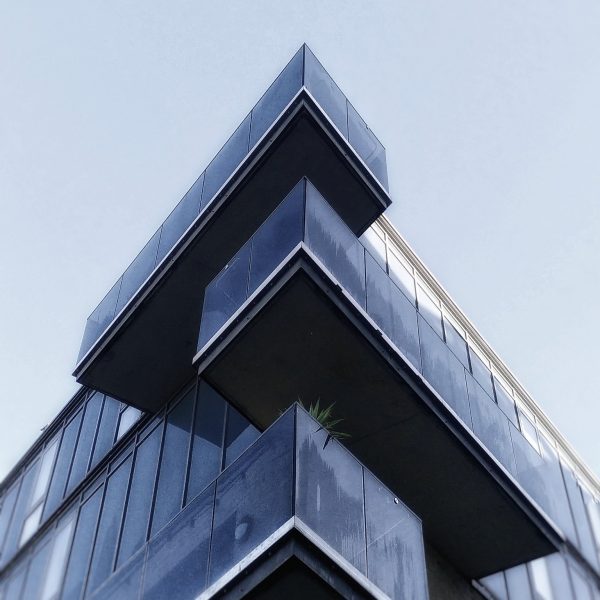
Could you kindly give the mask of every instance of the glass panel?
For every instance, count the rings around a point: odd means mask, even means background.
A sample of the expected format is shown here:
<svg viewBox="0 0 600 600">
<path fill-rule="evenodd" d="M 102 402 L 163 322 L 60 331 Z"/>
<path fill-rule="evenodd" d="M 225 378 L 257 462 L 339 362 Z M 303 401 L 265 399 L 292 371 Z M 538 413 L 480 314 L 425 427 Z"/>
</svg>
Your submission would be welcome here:
<svg viewBox="0 0 600 600">
<path fill-rule="evenodd" d="M 119 412 L 120 403 L 116 400 L 106 395 L 104 402 L 102 414 L 94 448 L 90 469 L 94 467 L 107 453 L 113 445 L 115 438 L 115 433 Z"/>
<path fill-rule="evenodd" d="M 106 295 L 87 320 L 79 354 L 78 361 L 81 360 L 86 353 L 93 345 L 114 318 L 122 277 L 115 284 Z"/>
<path fill-rule="evenodd" d="M 303 203 L 304 181 L 301 181 L 268 218 L 252 237 L 251 242 L 251 266 L 247 296 L 250 296 L 302 239 L 303 219 Z"/>
<path fill-rule="evenodd" d="M 32 492 L 30 507 L 43 498 L 47 490 L 51 475 L 54 462 L 58 447 L 58 440 L 56 439 L 49 444 L 47 446 L 43 456 L 40 468 L 33 493 Z"/>
<path fill-rule="evenodd" d="M 135 294 L 154 269 L 157 259 L 157 253 L 160 236 L 160 229 L 151 238 L 129 266 L 124 273 L 122 277 L 122 282 L 120 290 L 116 310 L 117 314 Z"/>
<path fill-rule="evenodd" d="M 164 258 L 199 214 L 200 210 L 204 178 L 203 172 L 170 214 L 162 225 L 159 244 L 157 254 L 157 264 Z"/>
<path fill-rule="evenodd" d="M 589 496 L 589 498 L 586 502 L 586 506 L 592 530 L 596 543 L 597 548 L 600 550 L 600 504 L 593 497 Z"/>
<path fill-rule="evenodd" d="M 163 531 L 151 541 L 149 547 L 143 596 L 143 600 L 162 600 L 166 598 L 181 600 L 194 600 L 206 587 L 206 582 L 214 500 L 215 485 L 212 484 L 183 510 Z"/>
<path fill-rule="evenodd" d="M 247 292 L 250 261 L 250 244 L 246 243 L 235 256 L 206 288 L 201 323 L 198 349 L 202 348 L 208 341 L 227 321 L 243 303 L 247 297 Z"/>
<path fill-rule="evenodd" d="M 19 489 L 21 480 L 17 480 L 9 489 L 5 494 L 1 505 L 0 516 L 0 555 L 2 554 L 3 546 L 8 528 L 11 522 L 11 519 Z"/>
<path fill-rule="evenodd" d="M 135 464 L 131 482 L 117 563 L 117 567 L 123 565 L 146 540 L 155 481 L 162 433 L 162 427 L 158 427 L 138 446 L 135 457 Z"/>
<path fill-rule="evenodd" d="M 389 275 L 394 282 L 406 296 L 413 305 L 416 305 L 416 296 L 415 281 L 413 276 L 396 256 L 390 251 L 388 254 L 388 265 Z"/>
<path fill-rule="evenodd" d="M 347 101 L 345 96 L 311 51 L 306 46 L 305 51 L 305 85 L 312 95 L 341 133 L 347 139 L 348 137 L 347 108 Z"/>
<path fill-rule="evenodd" d="M 250 119 L 250 115 L 248 115 L 228 140 L 208 166 L 206 170 L 202 200 L 202 207 L 206 206 L 248 153 L 249 147 Z"/>
<path fill-rule="evenodd" d="M 307 184 L 306 227 L 306 240 L 310 248 L 317 257 L 345 289 L 361 306 L 365 309 L 365 281 L 364 248 L 352 232 L 311 184 Z"/>
<path fill-rule="evenodd" d="M 261 98 L 253 109 L 251 115 L 250 148 L 252 148 L 283 110 L 302 86 L 303 51 L 300 49 Z"/>
<path fill-rule="evenodd" d="M 143 571 L 145 555 L 145 549 L 141 551 L 118 571 L 108 579 L 106 583 L 102 585 L 92 597 L 95 600 L 131 600 L 139 597 L 141 589 Z"/>
<path fill-rule="evenodd" d="M 491 373 L 487 366 L 483 362 L 479 356 L 470 347 L 469 352 L 470 356 L 471 368 L 473 375 L 477 381 L 491 398 L 494 398 L 494 392 L 492 384 Z"/>
<path fill-rule="evenodd" d="M 518 410 L 519 423 L 521 431 L 525 437 L 533 447 L 537 450 L 539 450 L 539 447 L 537 434 L 537 430 L 533 422 L 525 415 L 523 411 Z"/>
<path fill-rule="evenodd" d="M 63 498 L 63 495 L 69 472 L 83 414 L 83 410 L 80 410 L 77 414 L 65 428 L 63 434 L 59 451 L 46 500 L 43 516 L 44 520 L 57 508 Z"/>
<path fill-rule="evenodd" d="M 564 559 L 560 554 L 556 553 L 545 558 L 546 568 L 549 574 L 551 583 L 554 600 L 574 600 L 570 586 L 566 563 Z"/>
<path fill-rule="evenodd" d="M 40 522 L 43 506 L 42 504 L 39 504 L 37 508 L 27 517 L 24 523 L 19 544 L 21 546 L 36 532 Z"/>
<path fill-rule="evenodd" d="M 372 227 L 369 227 L 359 239 L 362 244 L 372 256 L 372 257 L 387 274 L 386 243 Z"/>
<path fill-rule="evenodd" d="M 223 439 L 226 402 L 214 389 L 201 379 L 198 385 L 198 392 L 195 418 L 187 496 L 188 501 L 193 498 L 218 476 L 221 468 Z"/>
<path fill-rule="evenodd" d="M 226 431 L 225 442 L 224 465 L 228 466 L 234 461 L 259 437 L 260 433 L 246 418 L 230 405 L 228 407 Z"/>
<path fill-rule="evenodd" d="M 448 349 L 442 340 L 419 314 L 418 320 L 421 343 L 421 358 L 424 376 L 428 381 L 466 424 L 471 427 L 471 418 L 465 378 L 465 369 L 458 359 Z"/>
<path fill-rule="evenodd" d="M 67 493 L 80 483 L 87 471 L 88 466 L 96 432 L 103 399 L 101 394 L 95 392 L 86 403 L 84 416 L 79 436 L 67 487 Z"/>
<path fill-rule="evenodd" d="M 298 517 L 331 547 L 362 572 L 366 574 L 365 531 L 365 523 L 362 466 L 335 440 L 329 439 L 326 431 L 302 409 L 298 408 L 297 424 L 296 511 Z"/>
<path fill-rule="evenodd" d="M 544 558 L 541 558 L 529 563 L 532 586 L 535 600 L 554 600 L 554 595 L 552 589 L 552 585 L 548 569 L 548 564 Z"/>
<path fill-rule="evenodd" d="M 52 546 L 52 543 L 45 543 L 41 549 L 37 550 L 31 561 L 27 574 L 25 586 L 22 596 L 22 600 L 26 600 L 39 598 L 47 564 Z"/>
<path fill-rule="evenodd" d="M 494 376 L 493 380 L 497 404 L 516 427 L 520 426 L 519 425 L 517 417 L 514 399 L 512 397 L 497 379 Z"/>
<path fill-rule="evenodd" d="M 195 396 L 195 387 L 192 387 L 168 416 L 165 433 L 152 523 L 152 534 L 156 533 L 163 526 L 182 508 L 183 496 L 192 422 L 192 414 Z"/>
<path fill-rule="evenodd" d="M 87 585 L 87 592 L 91 593 L 112 574 L 116 548 L 132 462 L 132 458 L 130 455 L 107 480 L 104 500 L 96 538 L 94 545 L 94 550 Z"/>
<path fill-rule="evenodd" d="M 290 518 L 292 513 L 293 431 L 294 416 L 293 411 L 289 411 L 258 439 L 256 443 L 222 474 L 217 481 L 214 521 L 211 550 L 209 584 L 215 582 Z"/>
<path fill-rule="evenodd" d="M 141 415 L 141 411 L 139 409 L 129 406 L 120 414 L 119 425 L 117 435 L 117 440 L 118 440 L 129 431 L 134 424 L 138 421 Z"/>
<path fill-rule="evenodd" d="M 22 568 L 17 571 L 13 573 L 8 581 L 1 600 L 19 600 L 21 596 L 25 575 L 25 568 Z"/>
<path fill-rule="evenodd" d="M 21 536 L 21 531 L 26 515 L 26 511 L 29 505 L 30 495 L 31 494 L 39 466 L 39 459 L 23 476 L 21 487 L 16 505 L 13 512 L 12 521 L 8 531 L 2 557 L 2 563 L 6 564 L 7 560 L 12 556 L 17 549 Z"/>
<path fill-rule="evenodd" d="M 493 594 L 495 599 L 500 600 L 509 600 L 507 594 L 505 579 L 503 571 L 490 576 L 483 578 L 480 582 Z"/>
<path fill-rule="evenodd" d="M 102 498 L 102 488 L 100 488 L 81 506 L 76 529 L 73 540 L 72 549 L 65 577 L 65 582 L 63 588 L 62 600 L 79 600 L 88 566 Z"/>
<path fill-rule="evenodd" d="M 43 600 L 49 600 L 55 596 L 59 591 L 63 580 L 65 566 L 68 555 L 74 523 L 74 519 L 72 517 L 56 534 L 52 549 L 41 598 Z"/>
<path fill-rule="evenodd" d="M 572 578 L 573 585 L 575 592 L 575 598 L 578 600 L 593 600 L 593 599 L 589 584 L 586 580 L 583 574 L 582 574 L 572 565 L 570 565 L 570 570 Z"/>
<path fill-rule="evenodd" d="M 510 599 L 521 600 L 532 600 L 531 591 L 527 571 L 526 565 L 519 565 L 506 571 L 505 573 L 508 592 Z"/>
<path fill-rule="evenodd" d="M 368 576 L 378 587 L 392 598 L 409 598 L 413 600 L 428 600 L 427 588 L 426 569 L 421 524 L 417 517 L 368 471 L 364 470 Z"/>
<path fill-rule="evenodd" d="M 418 308 L 420 315 L 422 315 L 431 327 L 432 327 L 439 337 L 443 339 L 442 319 L 441 310 L 437 304 L 432 299 L 427 292 L 425 292 L 421 286 L 417 284 L 417 292 Z"/>
<path fill-rule="evenodd" d="M 508 419 L 495 403 L 469 373 L 467 373 L 467 382 L 473 426 L 473 431 L 489 450 L 512 474 L 516 474 L 515 458 L 513 452 L 510 427 Z"/>
<path fill-rule="evenodd" d="M 469 362 L 467 344 L 464 338 L 452 324 L 445 318 L 443 320 L 446 343 L 455 355 L 465 367 L 469 371 Z"/>
<path fill-rule="evenodd" d="M 382 185 L 387 191 L 388 185 L 386 159 L 386 155 L 384 147 L 351 104 L 348 102 L 348 138 L 351 144 L 362 159 Z"/>
<path fill-rule="evenodd" d="M 367 312 L 382 330 L 416 368 L 420 371 L 420 358 L 419 339 L 416 310 L 371 256 L 367 251 L 366 258 L 367 296 Z"/>
</svg>

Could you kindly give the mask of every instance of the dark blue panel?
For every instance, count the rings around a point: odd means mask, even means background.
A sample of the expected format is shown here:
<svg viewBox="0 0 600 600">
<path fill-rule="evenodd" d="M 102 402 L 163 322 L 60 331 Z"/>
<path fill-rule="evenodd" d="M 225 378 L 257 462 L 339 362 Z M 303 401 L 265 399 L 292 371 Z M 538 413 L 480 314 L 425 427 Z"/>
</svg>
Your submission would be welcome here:
<svg viewBox="0 0 600 600">
<path fill-rule="evenodd" d="M 480 581 L 489 591 L 493 593 L 493 597 L 498 600 L 509 600 L 507 594 L 505 578 L 503 571 L 490 576 L 486 577 Z"/>
<path fill-rule="evenodd" d="M 142 578 L 145 561 L 145 555 L 146 551 L 145 548 L 134 557 L 111 576 L 92 596 L 93 600 L 134 600 L 139 597 L 141 592 Z"/>
<path fill-rule="evenodd" d="M 202 318 L 198 346 L 200 350 L 204 345 L 227 321 L 244 302 L 247 296 L 250 262 L 250 243 L 246 243 L 210 284 L 206 288 L 202 313 Z"/>
<path fill-rule="evenodd" d="M 292 514 L 293 429 L 293 411 L 288 411 L 246 452 L 219 477 L 217 485 L 213 532 L 210 562 L 209 585 L 215 582 L 290 518 Z"/>
<path fill-rule="evenodd" d="M 112 447 L 114 442 L 116 429 L 119 413 L 120 402 L 106 395 L 105 398 L 96 441 L 94 448 L 90 469 L 94 467 L 107 453 Z"/>
<path fill-rule="evenodd" d="M 374 583 L 391 598 L 409 598 L 413 600 L 427 600 L 427 578 L 421 524 L 417 517 L 368 471 L 364 470 L 368 577 Z"/>
<path fill-rule="evenodd" d="M 139 446 L 136 452 L 134 469 L 128 498 L 125 518 L 117 563 L 117 568 L 130 558 L 133 554 L 146 540 L 158 462 L 162 432 L 162 427 L 157 427 Z"/>
<path fill-rule="evenodd" d="M 443 320 L 446 344 L 465 367 L 469 371 L 469 362 L 467 344 L 464 338 L 448 320 L 444 318 Z"/>
<path fill-rule="evenodd" d="M 206 587 L 209 550 L 213 512 L 215 486 L 213 483 L 198 496 L 165 528 L 151 541 L 149 547 L 143 595 L 143 600 L 161 600 L 168 598 L 175 600 L 194 600 Z"/>
<path fill-rule="evenodd" d="M 387 169 L 385 149 L 381 143 L 350 103 L 348 103 L 348 137 L 349 141 L 358 154 L 386 190 L 388 189 Z"/>
<path fill-rule="evenodd" d="M 21 594 L 23 587 L 25 575 L 25 568 L 23 567 L 13 572 L 7 582 L 2 598 L 2 600 L 18 600 L 21 598 Z"/>
<path fill-rule="evenodd" d="M 19 490 L 21 480 L 17 480 L 8 490 L 2 499 L 2 503 L 0 506 L 0 557 L 1 557 L 6 534 L 10 525 L 13 512 Z"/>
<path fill-rule="evenodd" d="M 71 470 L 67 487 L 67 493 L 80 483 L 87 471 L 88 466 L 98 424 L 98 421 L 103 402 L 103 398 L 102 394 L 95 392 L 86 403 L 85 411 Z"/>
<path fill-rule="evenodd" d="M 305 58 L 305 86 L 346 139 L 348 138 L 347 104 L 346 98 L 337 85 L 323 67 L 310 50 L 306 47 Z"/>
<path fill-rule="evenodd" d="M 64 431 L 57 459 L 48 492 L 43 514 L 43 521 L 57 508 L 63 498 L 63 495 L 72 462 L 74 451 L 84 410 L 80 410 L 77 414 L 66 427 Z"/>
<path fill-rule="evenodd" d="M 131 468 L 132 459 L 130 455 L 108 479 L 97 533 L 87 586 L 87 594 L 94 592 L 112 573 L 117 543 Z"/>
<path fill-rule="evenodd" d="M 202 210 L 212 200 L 214 195 L 230 176 L 247 154 L 249 149 L 250 115 L 248 115 L 217 154 L 206 169 L 204 185 L 204 189 L 202 197 Z"/>
<path fill-rule="evenodd" d="M 160 229 L 151 238 L 129 266 L 123 274 L 121 288 L 119 294 L 116 310 L 116 314 L 122 309 L 138 290 L 142 284 L 152 272 L 157 262 L 157 254 L 160 237 Z"/>
<path fill-rule="evenodd" d="M 303 410 L 299 408 L 297 420 L 296 513 L 300 519 L 337 552 L 362 572 L 366 574 L 366 556 L 364 503 L 362 466 L 335 440 L 328 440 L 328 433 Z"/>
<path fill-rule="evenodd" d="M 268 277 L 284 258 L 291 252 L 294 247 L 302 241 L 303 227 L 303 217 L 304 181 L 301 181 L 267 219 L 252 237 L 251 244 L 251 264 L 248 291 L 248 296 L 252 294 Z"/>
<path fill-rule="evenodd" d="M 497 403 L 504 413 L 517 428 L 519 426 L 514 399 L 510 395 L 498 380 L 494 376 L 493 380 Z"/>
<path fill-rule="evenodd" d="M 228 466 L 239 457 L 241 453 L 245 451 L 248 446 L 257 439 L 260 433 L 247 419 L 231 406 L 228 407 L 225 441 L 224 466 Z"/>
<path fill-rule="evenodd" d="M 195 387 L 192 387 L 185 396 L 168 416 L 164 440 L 152 522 L 152 534 L 154 534 L 161 528 L 176 514 L 180 511 L 183 503 L 183 497 L 192 423 L 192 415 L 195 397 Z"/>
<path fill-rule="evenodd" d="M 80 510 L 72 545 L 70 557 L 65 576 L 62 600 L 76 600 L 80 598 L 89 563 L 102 497 L 102 488 L 100 488 L 83 504 Z"/>
<path fill-rule="evenodd" d="M 470 349 L 470 355 L 471 369 L 474 377 L 477 381 L 491 398 L 494 398 L 494 392 L 492 384 L 491 373 L 490 371 L 475 352 Z"/>
<path fill-rule="evenodd" d="M 113 286 L 87 320 L 78 358 L 79 361 L 92 346 L 113 319 L 114 317 L 122 279 L 121 277 Z"/>
<path fill-rule="evenodd" d="M 162 225 L 159 244 L 157 254 L 157 263 L 163 259 L 199 214 L 200 210 L 204 178 L 204 172 L 200 176 L 170 214 Z"/>
<path fill-rule="evenodd" d="M 575 596 L 576 600 L 592 600 L 593 598 L 589 583 L 586 579 L 584 575 L 575 567 L 571 563 L 570 568 L 571 578 L 573 583 L 573 587 L 575 592 Z"/>
<path fill-rule="evenodd" d="M 42 590 L 41 587 L 44 580 L 45 571 L 48 561 L 52 544 L 46 543 L 38 550 L 37 550 L 31 561 L 27 574 L 25 585 L 22 596 L 23 600 L 39 598 Z"/>
<path fill-rule="evenodd" d="M 424 376 L 440 395 L 454 410 L 463 421 L 470 427 L 471 423 L 471 418 L 465 378 L 465 370 L 463 366 L 446 345 L 420 314 L 418 320 L 421 344 L 421 353 L 422 371 Z"/>
<path fill-rule="evenodd" d="M 515 458 L 513 452 L 509 420 L 469 373 L 467 373 L 468 388 L 473 426 L 473 431 L 493 455 L 512 473 L 516 473 Z"/>
<path fill-rule="evenodd" d="M 251 116 L 250 147 L 252 148 L 292 99 L 302 86 L 303 52 L 301 48 L 271 85 L 252 110 Z"/>
<path fill-rule="evenodd" d="M 510 569 L 505 572 L 507 587 L 510 600 L 532 600 L 531 590 L 526 565 L 522 564 Z"/>
<path fill-rule="evenodd" d="M 201 379 L 198 384 L 198 392 L 196 404 L 196 409 L 187 495 L 187 501 L 191 500 L 216 478 L 220 471 L 222 462 L 223 431 L 224 427 L 226 402 L 214 389 Z"/>
<path fill-rule="evenodd" d="M 382 330 L 415 367 L 420 370 L 420 359 L 419 338 L 416 309 L 387 275 L 367 251 L 366 259 L 367 312 Z"/>
<path fill-rule="evenodd" d="M 313 186 L 308 182 L 307 187 L 306 222 L 306 240 L 311 250 L 350 295 L 364 308 L 366 304 L 364 248 L 353 233 Z"/>
</svg>

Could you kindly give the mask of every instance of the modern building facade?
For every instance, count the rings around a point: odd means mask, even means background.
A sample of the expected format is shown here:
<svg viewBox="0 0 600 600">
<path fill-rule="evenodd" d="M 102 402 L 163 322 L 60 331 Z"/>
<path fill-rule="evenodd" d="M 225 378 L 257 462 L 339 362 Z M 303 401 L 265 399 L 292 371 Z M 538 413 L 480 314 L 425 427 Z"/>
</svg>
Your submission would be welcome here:
<svg viewBox="0 0 600 600">
<path fill-rule="evenodd" d="M 322 598 L 589 600 L 600 598 L 600 483 L 382 213 L 390 204 L 384 148 L 309 49 L 302 47 L 89 317 L 74 374 L 82 386 L 0 486 L 0 600 L 65 599 Z M 316 402 L 332 408 L 346 439 L 336 439 L 302 407 Z"/>
</svg>

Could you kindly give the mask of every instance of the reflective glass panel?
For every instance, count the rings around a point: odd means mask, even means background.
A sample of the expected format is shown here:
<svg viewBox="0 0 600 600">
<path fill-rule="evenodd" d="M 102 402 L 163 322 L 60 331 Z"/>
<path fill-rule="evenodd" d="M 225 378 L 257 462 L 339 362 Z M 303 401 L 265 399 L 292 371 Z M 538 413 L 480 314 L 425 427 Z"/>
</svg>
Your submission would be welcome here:
<svg viewBox="0 0 600 600">
<path fill-rule="evenodd" d="M 37 508 L 26 518 L 24 523 L 19 544 L 21 546 L 36 532 L 40 522 L 43 506 L 42 504 L 39 504 Z"/>
<path fill-rule="evenodd" d="M 372 227 L 369 227 L 359 239 L 362 244 L 367 250 L 375 261 L 380 265 L 383 270 L 387 272 L 386 243 Z"/>
<path fill-rule="evenodd" d="M 515 459 L 513 452 L 510 427 L 508 419 L 495 403 L 469 373 L 467 373 L 467 382 L 473 426 L 473 431 L 489 450 L 511 473 L 515 474 L 516 470 Z"/>
<path fill-rule="evenodd" d="M 59 591 L 63 580 L 64 572 L 71 541 L 71 536 L 75 520 L 71 518 L 56 532 L 45 578 L 45 582 L 41 596 L 41 600 L 49 600 L 54 597 Z"/>
<path fill-rule="evenodd" d="M 505 580 L 504 573 L 500 572 L 489 576 L 484 578 L 480 581 L 494 596 L 497 600 L 508 600 Z"/>
<path fill-rule="evenodd" d="M 311 250 L 341 285 L 357 302 L 361 306 L 365 309 L 365 267 L 364 248 L 353 233 L 346 225 L 312 185 L 308 182 L 307 188 L 306 223 L 306 240 Z"/>
<path fill-rule="evenodd" d="M 399 258 L 396 257 L 392 251 L 388 251 L 388 265 L 389 275 L 394 282 L 406 296 L 414 306 L 416 304 L 416 294 L 415 281 L 413 276 L 402 263 Z"/>
<path fill-rule="evenodd" d="M 162 427 L 157 427 L 138 447 L 136 451 L 134 468 L 131 481 L 117 564 L 117 568 L 130 558 L 133 554 L 146 540 L 158 461 L 162 431 Z"/>
<path fill-rule="evenodd" d="M 364 473 L 368 577 L 391 598 L 409 598 L 413 600 L 428 600 L 425 558 L 423 548 L 421 524 L 417 517 L 366 469 Z"/>
<path fill-rule="evenodd" d="M 248 446 L 257 439 L 260 433 L 246 418 L 230 405 L 227 412 L 227 420 L 225 442 L 224 465 L 228 466 L 239 457 L 241 453 L 245 451 Z"/>
<path fill-rule="evenodd" d="M 593 598 L 589 584 L 585 578 L 584 575 L 579 572 L 579 570 L 572 565 L 570 565 L 570 571 L 575 592 L 575 596 L 577 600 L 592 600 Z"/>
<path fill-rule="evenodd" d="M 289 411 L 269 429 L 218 478 L 217 483 L 214 520 L 210 562 L 209 585 L 217 580 L 287 521 L 292 514 L 293 432 L 293 411 Z"/>
<path fill-rule="evenodd" d="M 44 453 L 34 489 L 31 498 L 30 506 L 32 506 L 41 499 L 46 493 L 52 472 L 52 468 L 54 464 L 54 460 L 58 449 L 58 440 L 54 439 L 50 444 L 48 444 Z"/>
<path fill-rule="evenodd" d="M 546 569 L 550 578 L 553 596 L 553 600 L 574 600 L 569 582 L 569 578 L 566 564 L 564 559 L 558 552 L 543 559 L 546 564 Z"/>
<path fill-rule="evenodd" d="M 250 147 L 252 148 L 283 110 L 302 86 L 303 51 L 300 49 L 261 98 L 253 109 L 251 115 Z"/>
<path fill-rule="evenodd" d="M 421 286 L 417 284 L 417 291 L 418 309 L 421 316 L 423 316 L 439 337 L 443 339 L 442 319 L 441 310 L 437 304 L 432 299 L 427 292 L 425 292 Z"/>
<path fill-rule="evenodd" d="M 527 417 L 523 411 L 518 410 L 519 423 L 521 432 L 533 447 L 537 450 L 539 450 L 539 446 L 537 434 L 537 430 L 533 422 Z"/>
<path fill-rule="evenodd" d="M 202 197 L 202 209 L 210 202 L 215 194 L 238 166 L 247 154 L 249 149 L 250 115 L 248 115 L 217 154 L 206 169 L 204 185 L 204 189 Z"/>
<path fill-rule="evenodd" d="M 414 307 L 367 251 L 366 257 L 367 312 L 381 329 L 416 368 L 420 371 L 420 360 L 419 337 L 417 322 L 417 314 Z"/>
<path fill-rule="evenodd" d="M 220 473 L 222 458 L 223 434 L 225 415 L 226 402 L 215 390 L 201 379 L 198 384 L 198 389 L 192 447 L 187 496 L 188 501 L 193 498 L 207 486 Z"/>
<path fill-rule="evenodd" d="M 421 344 L 421 358 L 423 375 L 441 396 L 467 425 L 471 427 L 471 417 L 467 392 L 464 367 L 442 340 L 423 318 L 419 315 L 419 328 Z"/>
<path fill-rule="evenodd" d="M 112 446 L 114 442 L 117 423 L 119 416 L 119 411 L 120 403 L 116 400 L 106 395 L 104 402 L 103 408 L 95 444 L 90 468 L 92 468 L 105 456 Z"/>
<path fill-rule="evenodd" d="M 117 440 L 127 433 L 131 428 L 139 419 L 141 415 L 141 411 L 133 406 L 129 406 L 124 410 L 122 411 L 120 417 L 119 421 L 119 425 L 117 435 Z"/>
<path fill-rule="evenodd" d="M 554 600 L 554 595 L 552 589 L 552 585 L 548 568 L 548 564 L 544 558 L 541 558 L 529 563 L 529 566 L 532 586 L 535 600 Z"/>
<path fill-rule="evenodd" d="M 17 480 L 8 490 L 2 499 L 2 502 L 0 506 L 0 556 L 2 555 L 3 547 L 7 531 L 9 526 L 19 490 L 21 480 Z"/>
<path fill-rule="evenodd" d="M 477 381 L 491 398 L 494 398 L 494 392 L 492 384 L 491 373 L 488 367 L 483 362 L 476 352 L 471 349 L 469 349 L 471 368 L 473 375 Z"/>
<path fill-rule="evenodd" d="M 156 533 L 164 525 L 182 508 L 183 496 L 192 422 L 192 414 L 195 398 L 195 387 L 192 387 L 174 409 L 168 415 L 161 459 L 152 524 L 152 534 Z"/>
<path fill-rule="evenodd" d="M 14 571 L 8 580 L 6 586 L 3 591 L 2 600 L 18 600 L 21 598 L 21 594 L 23 587 L 26 569 L 24 567 Z"/>
<path fill-rule="evenodd" d="M 34 555 L 30 564 L 27 574 L 25 585 L 23 592 L 22 599 L 26 600 L 39 598 L 41 593 L 41 589 L 52 546 L 52 543 L 45 543 Z"/>
<path fill-rule="evenodd" d="M 469 362 L 467 344 L 464 338 L 450 322 L 450 321 L 445 318 L 443 320 L 446 344 L 465 367 L 469 371 Z"/>
<path fill-rule="evenodd" d="M 526 565 L 522 564 L 510 569 L 505 572 L 507 587 L 510 600 L 514 599 L 520 600 L 533 600 Z"/>
<path fill-rule="evenodd" d="M 142 600 L 162 600 L 166 598 L 181 600 L 193 600 L 205 589 L 208 566 L 209 549 L 213 512 L 215 486 L 213 483 L 199 495 L 165 528 L 150 542 Z"/>
<path fill-rule="evenodd" d="M 364 503 L 362 466 L 335 440 L 328 439 L 328 433 L 303 410 L 298 407 L 297 426 L 296 515 L 332 548 L 362 572 L 366 574 Z"/>
<path fill-rule="evenodd" d="M 136 556 L 132 558 L 109 578 L 92 596 L 93 600 L 130 600 L 138 598 L 141 590 L 142 579 L 145 555 L 145 549 L 139 552 Z"/>
<path fill-rule="evenodd" d="M 497 379 L 494 376 L 493 380 L 497 404 L 516 427 L 520 426 L 519 425 L 516 412 L 515 402 L 513 398 Z"/>
</svg>

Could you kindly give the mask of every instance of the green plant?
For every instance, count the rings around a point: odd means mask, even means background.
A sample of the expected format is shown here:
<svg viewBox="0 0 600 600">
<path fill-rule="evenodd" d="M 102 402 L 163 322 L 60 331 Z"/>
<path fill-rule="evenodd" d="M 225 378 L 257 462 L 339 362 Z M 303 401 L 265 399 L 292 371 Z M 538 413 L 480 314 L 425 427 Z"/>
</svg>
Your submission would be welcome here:
<svg viewBox="0 0 600 600">
<path fill-rule="evenodd" d="M 345 419 L 341 418 L 334 418 L 333 414 L 334 402 L 325 408 L 320 408 L 320 397 L 313 406 L 312 402 L 307 410 L 307 412 L 321 425 L 318 431 L 325 430 L 328 434 L 324 445 L 324 449 L 331 439 L 347 439 L 351 437 L 350 434 L 336 430 L 335 427 Z M 301 399 L 299 398 L 299 403 L 306 409 Z"/>
</svg>

